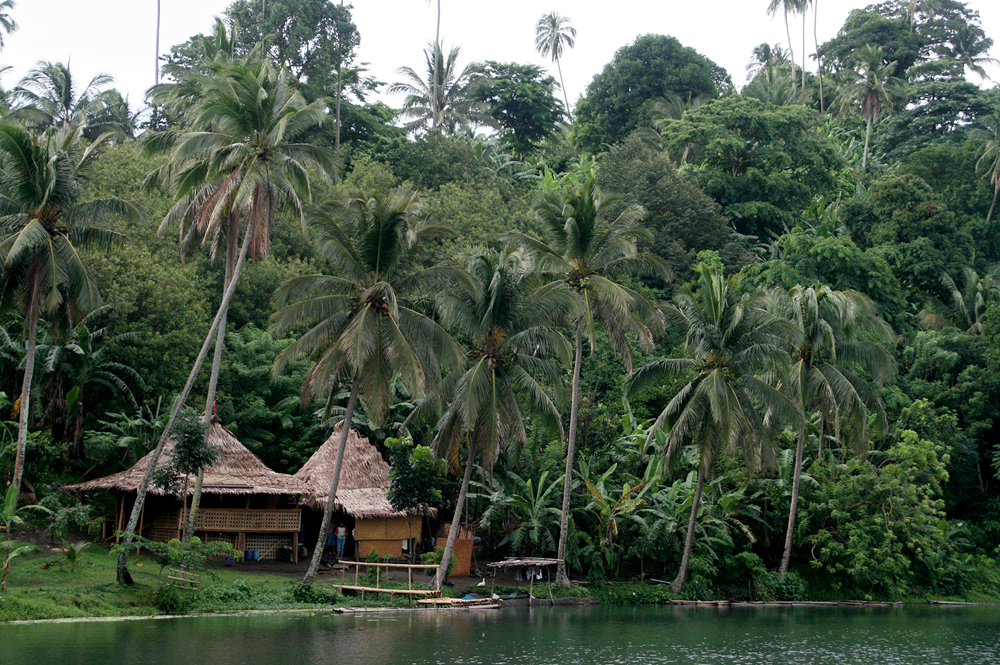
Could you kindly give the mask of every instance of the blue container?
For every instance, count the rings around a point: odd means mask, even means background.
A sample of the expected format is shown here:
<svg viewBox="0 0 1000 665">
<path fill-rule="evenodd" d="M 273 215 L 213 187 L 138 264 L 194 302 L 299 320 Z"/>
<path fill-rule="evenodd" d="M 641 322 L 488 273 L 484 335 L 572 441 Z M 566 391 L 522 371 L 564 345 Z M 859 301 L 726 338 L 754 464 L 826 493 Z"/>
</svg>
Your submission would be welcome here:
<svg viewBox="0 0 1000 665">
<path fill-rule="evenodd" d="M 252 550 L 248 549 L 244 551 L 244 561 L 252 561 Z"/>
<path fill-rule="evenodd" d="M 225 567 L 232 567 L 234 563 L 234 557 L 232 556 L 226 556 L 225 559 Z"/>
</svg>

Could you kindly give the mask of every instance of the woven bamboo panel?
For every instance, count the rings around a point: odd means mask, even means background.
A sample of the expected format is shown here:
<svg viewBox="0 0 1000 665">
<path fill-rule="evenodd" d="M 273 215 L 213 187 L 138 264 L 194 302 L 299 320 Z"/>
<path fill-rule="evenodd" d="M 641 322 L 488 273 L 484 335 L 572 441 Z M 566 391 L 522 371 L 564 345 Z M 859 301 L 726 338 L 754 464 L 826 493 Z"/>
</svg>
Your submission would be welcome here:
<svg viewBox="0 0 1000 665">
<path fill-rule="evenodd" d="M 411 538 L 419 538 L 421 533 L 421 515 L 389 518 L 357 519 L 354 537 L 358 540 L 366 541 L 371 540 L 399 540 Z"/>
<path fill-rule="evenodd" d="M 272 560 L 276 558 L 277 551 L 279 547 L 292 547 L 292 536 L 286 535 L 263 533 L 247 533 L 245 540 L 245 548 L 251 550 L 256 550 L 260 552 L 261 559 Z"/>
<path fill-rule="evenodd" d="M 299 531 L 301 522 L 301 509 L 201 509 L 198 513 L 196 530 L 211 532 L 263 532 L 290 533 Z"/>
<path fill-rule="evenodd" d="M 171 512 L 163 512 L 157 513 L 149 532 L 149 538 L 154 541 L 165 542 L 181 536 L 179 521 L 179 515 L 177 511 Z"/>
</svg>

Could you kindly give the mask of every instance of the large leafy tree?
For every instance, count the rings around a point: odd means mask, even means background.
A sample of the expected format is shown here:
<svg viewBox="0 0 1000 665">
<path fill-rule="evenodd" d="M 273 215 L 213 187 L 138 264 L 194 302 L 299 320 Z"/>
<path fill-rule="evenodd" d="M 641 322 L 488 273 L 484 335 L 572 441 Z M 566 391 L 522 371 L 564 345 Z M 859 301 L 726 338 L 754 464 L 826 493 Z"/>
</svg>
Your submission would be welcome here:
<svg viewBox="0 0 1000 665">
<path fill-rule="evenodd" d="M 168 153 L 170 161 L 151 175 L 151 179 L 170 187 L 178 200 L 163 222 L 187 219 L 193 234 L 211 241 L 225 233 L 229 242 L 227 281 L 219 308 L 185 385 L 151 459 L 149 469 L 138 489 L 137 499 L 125 530 L 131 535 L 136 527 L 149 482 L 180 409 L 188 397 L 209 349 L 224 321 L 246 257 L 263 258 L 270 252 L 270 233 L 276 211 L 287 207 L 301 214 L 303 201 L 311 199 L 310 166 L 333 175 L 337 166 L 330 152 L 313 145 L 295 142 L 303 133 L 325 121 L 326 107 L 322 101 L 307 104 L 302 94 L 295 90 L 285 69 L 277 70 L 266 60 L 224 63 L 214 76 L 197 76 L 201 99 L 193 113 L 193 131 L 166 130 L 148 135 L 146 148 Z M 119 582 L 126 582 L 126 547 L 118 560 Z M 240 218 L 247 219 L 240 251 L 235 251 Z M 211 407 L 215 379 L 211 381 L 206 413 Z M 218 376 L 217 363 L 213 363 L 213 376 Z"/>
<path fill-rule="evenodd" d="M 388 93 L 405 95 L 402 114 L 412 119 L 403 126 L 408 131 L 417 131 L 423 129 L 434 132 L 469 130 L 478 125 L 490 125 L 495 124 L 485 104 L 476 100 L 471 88 L 475 78 L 475 67 L 471 65 L 459 70 L 458 65 L 459 47 L 453 47 L 445 57 L 440 43 L 434 43 L 424 50 L 426 65 L 426 74 L 422 75 L 406 65 L 396 71 L 405 78 L 388 86 Z"/>
<path fill-rule="evenodd" d="M 569 586 L 564 563 L 568 529 L 569 508 L 580 404 L 580 384 L 584 339 L 589 341 L 592 353 L 596 345 L 598 326 L 607 331 L 616 353 L 623 357 L 627 368 L 631 372 L 631 338 L 645 349 L 652 349 L 652 331 L 662 324 L 660 312 L 654 304 L 633 289 L 615 280 L 629 275 L 653 273 L 663 279 L 669 278 L 669 270 L 664 262 L 653 254 L 639 251 L 637 242 L 651 240 L 651 234 L 639 225 L 646 211 L 639 205 L 628 206 L 612 221 L 605 220 L 617 200 L 600 192 L 595 175 L 591 174 L 581 181 L 575 177 L 568 178 L 561 188 L 547 191 L 533 204 L 533 212 L 543 226 L 548 244 L 520 233 L 512 235 L 536 260 L 543 274 L 567 285 L 577 296 L 580 313 L 575 315 L 575 350 L 560 536 L 557 556 L 560 560 L 557 576 L 560 585 Z"/>
<path fill-rule="evenodd" d="M 782 578 L 788 573 L 799 498 L 804 450 L 809 421 L 814 414 L 819 416 L 821 447 L 827 425 L 832 429 L 834 439 L 843 447 L 863 448 L 869 439 L 869 413 L 874 412 L 883 431 L 886 423 L 881 400 L 875 387 L 891 381 L 896 373 L 895 361 L 884 345 L 893 341 L 892 329 L 878 316 L 876 305 L 865 296 L 855 291 L 836 291 L 827 287 L 796 287 L 786 292 L 775 291 L 772 313 L 789 321 L 796 331 L 795 343 L 791 348 L 791 364 L 785 385 L 786 392 L 800 412 L 787 528 L 779 574 Z"/>
<path fill-rule="evenodd" d="M 301 387 L 304 396 L 318 396 L 326 401 L 325 419 L 329 419 L 342 381 L 351 382 L 330 490 L 319 533 L 328 531 L 338 488 L 343 454 L 358 398 L 362 398 L 370 427 L 380 427 L 390 413 L 394 375 L 410 395 L 422 395 L 428 383 L 438 382 L 439 367 L 455 369 L 461 364 L 461 352 L 443 328 L 407 299 L 433 284 L 438 287 L 459 278 L 454 270 L 443 267 L 421 269 L 413 255 L 424 240 L 448 230 L 421 217 L 421 198 L 415 193 L 399 189 L 386 192 L 358 193 L 339 201 L 328 201 L 310 212 L 310 226 L 316 233 L 318 254 L 338 275 L 310 275 L 291 280 L 275 294 L 275 304 L 280 307 L 272 319 L 279 333 L 310 327 L 274 361 L 276 374 L 304 353 L 316 362 Z M 303 582 L 314 581 L 322 555 L 322 547 L 316 549 Z"/>
<path fill-rule="evenodd" d="M 473 95 L 476 100 L 487 105 L 486 111 L 499 126 L 502 140 L 514 150 L 519 160 L 523 160 L 525 154 L 535 149 L 536 145 L 555 133 L 563 114 L 558 101 L 553 93 L 555 81 L 538 66 L 488 61 L 476 67 L 475 71 L 480 78 L 474 87 Z"/>
<path fill-rule="evenodd" d="M 35 137 L 21 125 L 2 120 L 0 124 L 0 299 L 16 303 L 24 313 L 26 354 L 19 406 L 18 437 L 12 484 L 20 490 L 24 469 L 39 317 L 61 309 L 77 321 L 100 304 L 100 296 L 95 282 L 77 249 L 81 245 L 92 244 L 108 246 L 119 236 L 96 226 L 121 217 L 136 219 L 141 215 L 133 205 L 120 199 L 82 200 L 88 170 L 111 137 L 106 134 L 85 147 L 80 126 L 64 126 L 41 137 Z"/>
<path fill-rule="evenodd" d="M 743 292 L 738 275 L 726 277 L 703 264 L 698 267 L 697 287 L 686 283 L 675 295 L 674 302 L 664 310 L 670 324 L 684 333 L 687 356 L 653 361 L 636 371 L 626 383 L 626 393 L 630 396 L 645 388 L 678 378 L 687 379 L 649 428 L 648 441 L 653 441 L 656 433 L 670 426 L 662 452 L 667 458 L 677 452 L 682 444 L 693 444 L 699 453 L 698 473 L 679 572 L 671 586 L 672 593 L 680 593 L 687 578 L 705 479 L 716 456 L 726 449 L 742 451 L 751 470 L 757 467 L 768 451 L 768 438 L 780 419 L 795 421 L 798 413 L 793 403 L 776 388 L 762 378 L 766 374 L 779 375 L 788 362 L 786 351 L 788 340 L 796 338 L 794 328 L 764 309 L 762 291 Z"/>
<path fill-rule="evenodd" d="M 575 45 L 575 39 L 578 31 L 570 25 L 570 19 L 555 12 L 551 12 L 542 16 L 536 24 L 535 49 L 544 57 L 548 57 L 556 64 L 559 75 L 560 85 L 563 91 L 567 112 L 571 109 L 561 70 L 561 60 L 566 48 L 572 49 Z"/>
<path fill-rule="evenodd" d="M 685 47 L 674 37 L 650 34 L 638 37 L 635 42 L 618 50 L 613 59 L 588 85 L 585 97 L 577 103 L 574 136 L 581 148 L 594 153 L 599 152 L 603 145 L 618 143 L 633 131 L 651 124 L 653 107 L 658 100 L 674 94 L 684 99 L 702 96 L 714 96 L 721 91 L 733 87 L 725 70 L 690 47 Z"/>
<path fill-rule="evenodd" d="M 458 531 L 476 457 L 485 469 L 491 468 L 501 450 L 527 442 L 522 403 L 540 417 L 561 427 L 557 409 L 545 387 L 558 384 L 561 372 L 554 358 L 569 358 L 569 344 L 555 327 L 575 305 L 573 296 L 564 284 L 555 283 L 530 289 L 531 265 L 520 251 L 483 250 L 468 257 L 463 266 L 472 279 L 441 296 L 440 305 L 444 319 L 472 349 L 466 372 L 453 374 L 437 391 L 431 392 L 415 415 L 425 411 L 443 412 L 433 444 L 438 453 L 456 465 L 465 447 L 465 470 L 451 527 L 435 584 L 439 590 L 446 577 L 455 538 Z"/>
</svg>

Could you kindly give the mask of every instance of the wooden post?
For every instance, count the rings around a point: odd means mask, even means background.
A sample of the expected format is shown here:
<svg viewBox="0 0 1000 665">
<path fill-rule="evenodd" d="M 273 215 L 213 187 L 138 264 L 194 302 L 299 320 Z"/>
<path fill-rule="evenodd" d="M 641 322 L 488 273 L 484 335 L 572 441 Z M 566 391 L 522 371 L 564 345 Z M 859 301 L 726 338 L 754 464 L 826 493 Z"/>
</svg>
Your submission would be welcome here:
<svg viewBox="0 0 1000 665">
<path fill-rule="evenodd" d="M 355 584 L 357 587 L 358 583 L 359 573 L 360 568 L 360 564 L 356 564 L 355 569 Z"/>
<path fill-rule="evenodd" d="M 380 577 L 380 572 L 381 568 L 380 566 L 376 566 L 376 587 L 377 589 L 380 585 L 380 581 L 379 583 Z"/>
<path fill-rule="evenodd" d="M 554 606 L 554 600 L 552 592 L 551 583 L 551 568 L 548 566 L 546 566 L 546 577 L 549 594 L 550 599 L 550 603 Z"/>
<path fill-rule="evenodd" d="M 298 532 L 293 532 L 293 563 L 298 564 L 298 546 L 299 548 L 298 539 Z"/>
<path fill-rule="evenodd" d="M 408 590 L 412 590 L 412 568 L 408 568 Z"/>
<path fill-rule="evenodd" d="M 530 579 L 529 586 L 529 592 L 528 605 L 531 606 L 532 604 L 533 588 L 534 574 L 532 568 L 528 567 L 527 570 L 529 574 Z"/>
</svg>

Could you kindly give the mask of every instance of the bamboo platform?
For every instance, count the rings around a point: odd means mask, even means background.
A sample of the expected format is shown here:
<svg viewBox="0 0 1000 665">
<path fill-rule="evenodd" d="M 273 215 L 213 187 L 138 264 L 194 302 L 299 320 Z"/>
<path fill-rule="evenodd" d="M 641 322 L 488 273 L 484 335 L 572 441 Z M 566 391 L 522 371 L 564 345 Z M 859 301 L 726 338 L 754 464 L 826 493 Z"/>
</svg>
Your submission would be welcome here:
<svg viewBox="0 0 1000 665">
<path fill-rule="evenodd" d="M 441 592 L 436 590 L 408 589 L 401 589 L 352 585 L 337 585 L 335 584 L 331 586 L 339 589 L 360 592 L 362 601 L 366 592 L 371 593 L 388 593 L 391 597 L 397 594 L 411 596 L 422 596 L 428 598 L 432 598 L 440 596 Z"/>
<path fill-rule="evenodd" d="M 444 598 L 430 598 L 417 601 L 418 605 L 437 607 L 482 607 L 492 605 L 499 607 L 499 603 L 488 598 L 474 599 Z"/>
</svg>

